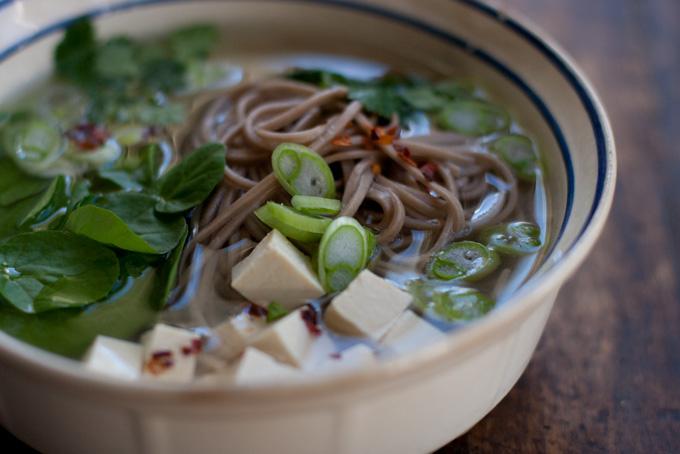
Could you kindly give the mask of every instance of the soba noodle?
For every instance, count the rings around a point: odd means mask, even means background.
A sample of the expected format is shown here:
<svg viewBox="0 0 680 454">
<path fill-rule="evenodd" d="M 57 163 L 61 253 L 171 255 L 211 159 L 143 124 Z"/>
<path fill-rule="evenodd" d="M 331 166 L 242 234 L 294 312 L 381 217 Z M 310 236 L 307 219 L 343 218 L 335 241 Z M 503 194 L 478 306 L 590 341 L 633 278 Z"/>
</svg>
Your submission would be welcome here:
<svg viewBox="0 0 680 454">
<path fill-rule="evenodd" d="M 200 215 L 194 217 L 194 236 L 183 258 L 183 272 L 187 271 L 196 243 L 215 249 L 222 249 L 243 240 L 254 243 L 260 240 L 269 230 L 251 213 L 269 200 L 288 201 L 289 197 L 279 185 L 272 171 L 270 160 L 274 148 L 283 141 L 306 145 L 324 158 L 334 171 L 337 189 L 342 196 L 343 208 L 341 214 L 355 217 L 376 232 L 381 251 L 373 263 L 377 269 L 404 266 L 420 268 L 431 254 L 453 240 L 467 236 L 477 230 L 503 221 L 513 213 L 518 199 L 517 181 L 508 165 L 492 154 L 478 150 L 476 143 L 461 135 L 434 131 L 427 135 L 402 138 L 388 131 L 398 131 L 399 119 L 394 115 L 389 125 L 379 126 L 378 119 L 365 115 L 360 102 L 346 102 L 347 89 L 340 86 L 324 89 L 303 83 L 277 78 L 256 82 L 246 82 L 229 91 L 207 100 L 185 128 L 189 133 L 178 139 L 178 147 L 182 156 L 203 143 L 218 141 L 227 146 L 224 181 L 200 208 Z M 401 252 L 411 247 L 415 231 L 423 233 L 416 253 L 405 256 Z"/>
</svg>

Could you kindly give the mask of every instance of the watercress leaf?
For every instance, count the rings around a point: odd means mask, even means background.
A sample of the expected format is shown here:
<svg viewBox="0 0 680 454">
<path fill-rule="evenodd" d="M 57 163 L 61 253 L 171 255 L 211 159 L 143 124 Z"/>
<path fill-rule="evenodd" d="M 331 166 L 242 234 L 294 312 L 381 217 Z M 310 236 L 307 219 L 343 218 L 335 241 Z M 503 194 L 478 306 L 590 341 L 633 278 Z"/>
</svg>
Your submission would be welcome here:
<svg viewBox="0 0 680 454">
<path fill-rule="evenodd" d="M 88 239 L 65 232 L 49 231 L 36 232 L 19 234 L 4 241 L 0 246 L 0 293 L 6 301 L 25 313 L 34 313 L 58 308 L 83 306 L 105 297 L 112 288 L 118 278 L 119 268 L 118 260 L 112 251 Z"/>
<path fill-rule="evenodd" d="M 154 290 L 152 294 L 151 303 L 153 307 L 160 310 L 168 303 L 172 290 L 175 288 L 181 259 L 188 235 L 188 229 L 186 229 L 184 234 L 176 247 L 163 263 L 156 271 L 157 278 Z"/>
<path fill-rule="evenodd" d="M 0 239 L 9 237 L 25 229 L 19 228 L 20 221 L 25 218 L 40 198 L 42 194 L 37 194 L 7 206 L 0 206 Z"/>
<path fill-rule="evenodd" d="M 144 193 L 120 192 L 96 197 L 90 202 L 85 203 L 70 214 L 67 220 L 66 228 L 75 233 L 86 236 L 101 243 L 106 244 L 130 251 L 153 254 L 163 254 L 168 252 L 176 246 L 186 229 L 186 223 L 182 217 L 160 217 L 153 212 L 157 199 Z"/>
<path fill-rule="evenodd" d="M 69 206 L 72 192 L 72 181 L 70 177 L 60 175 L 54 179 L 46 191 L 43 192 L 28 214 L 19 221 L 19 227 L 29 227 L 35 230 L 42 229 L 46 229 L 53 225 L 65 215 Z"/>
<path fill-rule="evenodd" d="M 51 179 L 40 178 L 29 175 L 20 170 L 12 160 L 8 158 L 0 158 L 0 206 L 9 206 L 21 200 L 44 191 L 48 188 L 51 183 Z"/>
<path fill-rule="evenodd" d="M 184 211 L 202 202 L 212 191 L 223 178 L 226 152 L 224 145 L 215 143 L 205 145 L 196 150 L 162 176 L 158 182 L 158 192 L 161 199 L 156 205 L 156 210 L 165 213 L 176 213 Z"/>
<path fill-rule="evenodd" d="M 101 301 L 82 308 L 59 309 L 35 314 L 27 314 L 8 304 L 0 303 L 0 329 L 8 334 L 35 346 L 51 352 L 78 359 L 82 356 L 98 334 L 124 339 L 132 339 L 153 325 L 158 316 L 151 303 L 151 297 L 156 281 L 156 274 L 154 270 L 148 270 L 138 279 L 127 279 L 120 288 Z"/>
<path fill-rule="evenodd" d="M 178 59 L 182 61 L 187 61 L 195 59 L 204 59 L 208 57 L 219 37 L 218 29 L 215 26 L 207 24 L 195 24 L 179 29 L 173 32 L 169 37 L 169 44 L 172 54 Z"/>
<path fill-rule="evenodd" d="M 143 274 L 148 268 L 155 267 L 163 260 L 161 256 L 154 254 L 148 254 L 126 251 L 120 251 L 118 254 L 118 258 L 120 265 L 121 276 L 124 278 L 129 277 L 137 278 Z"/>
<path fill-rule="evenodd" d="M 97 172 L 100 177 L 115 184 L 122 189 L 129 191 L 140 191 L 144 189 L 144 186 L 138 182 L 134 175 L 126 170 L 113 168 L 115 169 L 99 169 Z"/>
<path fill-rule="evenodd" d="M 95 32 L 93 26 L 88 18 L 80 18 L 71 24 L 67 29 L 61 41 L 56 48 L 54 54 L 55 66 L 57 74 L 66 79 L 81 85 L 89 83 L 92 79 L 94 75 L 94 59 L 96 48 Z"/>
</svg>

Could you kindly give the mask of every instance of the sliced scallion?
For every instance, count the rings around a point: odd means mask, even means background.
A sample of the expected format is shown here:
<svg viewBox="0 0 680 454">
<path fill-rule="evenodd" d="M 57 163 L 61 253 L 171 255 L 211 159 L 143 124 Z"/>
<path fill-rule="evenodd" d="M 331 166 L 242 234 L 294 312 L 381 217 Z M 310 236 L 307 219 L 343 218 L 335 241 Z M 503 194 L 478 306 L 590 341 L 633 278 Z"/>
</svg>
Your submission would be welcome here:
<svg viewBox="0 0 680 454">
<path fill-rule="evenodd" d="M 490 144 L 490 150 L 497 155 L 511 166 L 517 177 L 524 181 L 531 182 L 535 180 L 538 159 L 533 146 L 532 140 L 525 136 L 517 134 L 510 134 L 499 138 Z"/>
<path fill-rule="evenodd" d="M 342 207 L 342 204 L 340 200 L 320 197 L 300 195 L 296 195 L 292 197 L 291 202 L 292 206 L 297 210 L 303 213 L 313 215 L 335 215 L 339 213 Z"/>
<path fill-rule="evenodd" d="M 319 247 L 318 268 L 319 278 L 328 292 L 335 292 L 343 290 L 365 266 L 368 258 L 368 237 L 365 229 L 352 217 L 339 217 L 330 224 L 323 236 Z"/>
<path fill-rule="evenodd" d="M 297 212 L 291 208 L 283 205 L 272 202 L 267 202 L 266 204 L 255 211 L 255 215 L 264 223 L 270 227 L 278 230 L 285 236 L 291 239 L 307 243 L 312 242 L 319 241 L 327 228 L 331 222 L 329 219 L 310 216 Z"/>
<path fill-rule="evenodd" d="M 497 253 L 482 244 L 471 241 L 460 241 L 451 244 L 433 256 L 428 265 L 428 273 L 431 277 L 443 280 L 451 280 L 456 279 L 470 281 L 478 280 L 486 276 L 495 270 L 498 266 L 500 261 Z"/>
<path fill-rule="evenodd" d="M 302 145 L 287 143 L 282 143 L 276 147 L 272 155 L 272 166 L 277 179 L 287 192 L 294 196 L 299 195 L 333 198 L 335 197 L 335 182 L 329 166 L 317 153 Z"/>
<path fill-rule="evenodd" d="M 475 99 L 460 99 L 448 103 L 437 115 L 436 120 L 440 127 L 447 130 L 451 130 L 469 136 L 483 136 L 494 132 L 507 130 L 510 124 L 510 117 L 502 108 L 484 101 Z"/>
<path fill-rule="evenodd" d="M 481 240 L 486 243 L 488 247 L 502 254 L 518 256 L 531 254 L 537 252 L 542 245 L 540 237 L 540 228 L 534 223 L 520 221 L 491 227 L 482 231 L 480 235 Z"/>
</svg>

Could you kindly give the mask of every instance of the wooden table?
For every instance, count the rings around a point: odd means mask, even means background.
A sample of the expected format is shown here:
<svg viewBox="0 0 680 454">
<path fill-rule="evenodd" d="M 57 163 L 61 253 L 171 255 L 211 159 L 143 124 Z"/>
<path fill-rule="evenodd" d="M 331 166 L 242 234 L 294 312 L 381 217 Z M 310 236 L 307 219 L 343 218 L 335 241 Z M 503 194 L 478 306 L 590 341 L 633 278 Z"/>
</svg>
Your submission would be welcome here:
<svg viewBox="0 0 680 454">
<path fill-rule="evenodd" d="M 676 277 L 680 272 L 680 91 L 680 0 L 505 0 L 508 9 L 522 13 L 552 35 L 581 65 L 600 93 L 613 122 L 619 156 L 619 186 L 610 222 L 593 254 L 562 291 L 533 360 L 517 385 L 492 413 L 463 436 L 442 449 L 440 453 L 467 452 L 639 452 L 662 453 L 680 452 L 680 290 Z M 0 447 L 12 442 L 11 436 L 0 431 Z"/>
<path fill-rule="evenodd" d="M 593 253 L 572 280 L 562 290 L 537 351 L 520 381 L 496 409 L 466 434 L 446 447 L 440 453 L 467 452 L 617 452 L 680 453 L 680 290 L 678 279 L 680 268 L 680 0 L 506 0 L 507 9 L 523 14 L 555 38 L 575 59 L 595 85 L 612 120 L 617 146 L 619 169 L 617 193 L 609 223 Z"/>
</svg>

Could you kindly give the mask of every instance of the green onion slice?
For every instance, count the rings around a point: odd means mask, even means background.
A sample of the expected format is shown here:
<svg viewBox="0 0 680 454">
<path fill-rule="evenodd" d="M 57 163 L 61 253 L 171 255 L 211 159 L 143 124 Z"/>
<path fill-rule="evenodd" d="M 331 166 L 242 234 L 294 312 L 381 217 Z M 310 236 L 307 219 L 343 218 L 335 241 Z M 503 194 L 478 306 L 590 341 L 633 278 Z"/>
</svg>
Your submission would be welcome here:
<svg viewBox="0 0 680 454">
<path fill-rule="evenodd" d="M 434 313 L 443 319 L 450 322 L 461 321 L 469 321 L 481 317 L 495 307 L 495 301 L 487 297 L 477 290 L 457 288 L 442 292 L 436 292 L 433 294 L 434 306 Z"/>
<path fill-rule="evenodd" d="M 294 196 L 299 195 L 333 198 L 335 197 L 335 183 L 330 167 L 317 153 L 302 145 L 287 143 L 282 143 L 276 147 L 272 155 L 272 166 L 277 179 L 287 192 Z"/>
<path fill-rule="evenodd" d="M 452 279 L 464 280 L 472 282 L 483 278 L 495 270 L 498 266 L 500 261 L 497 253 L 482 244 L 471 241 L 462 241 L 460 242 L 455 242 L 435 254 L 430 261 L 427 268 L 428 273 L 431 277 L 443 280 L 454 280 Z"/>
<path fill-rule="evenodd" d="M 508 130 L 510 123 L 510 117 L 502 108 L 480 100 L 472 99 L 463 99 L 450 102 L 437 114 L 436 121 L 441 128 L 454 131 L 467 136 L 483 136 L 494 132 Z"/>
<path fill-rule="evenodd" d="M 291 202 L 292 206 L 297 210 L 303 213 L 311 215 L 336 215 L 342 210 L 342 204 L 340 200 L 320 197 L 300 195 L 296 195 L 292 197 Z"/>
<path fill-rule="evenodd" d="M 59 129 L 40 119 L 34 118 L 9 123 L 4 135 L 4 144 L 8 153 L 18 166 L 29 173 L 39 175 L 53 165 L 63 154 L 65 150 L 65 142 Z"/>
<path fill-rule="evenodd" d="M 272 202 L 267 202 L 266 204 L 255 211 L 255 215 L 264 223 L 270 227 L 277 230 L 287 237 L 291 239 L 307 243 L 312 242 L 319 241 L 331 222 L 329 219 L 310 216 L 297 212 L 291 208 L 283 205 Z"/>
<path fill-rule="evenodd" d="M 490 144 L 490 150 L 497 155 L 511 166 L 518 178 L 524 181 L 531 182 L 535 181 L 536 172 L 538 164 L 538 160 L 532 141 L 527 136 L 516 134 L 510 134 L 501 137 Z"/>
<path fill-rule="evenodd" d="M 487 228 L 481 232 L 480 239 L 487 244 L 489 248 L 494 250 L 502 254 L 517 256 L 527 255 L 537 252 L 540 248 L 542 244 L 540 237 L 541 232 L 540 227 L 535 224 L 530 222 L 519 221 Z"/>
<path fill-rule="evenodd" d="M 330 224 L 323 236 L 319 247 L 318 268 L 319 278 L 328 292 L 335 292 L 343 290 L 366 265 L 368 257 L 368 246 L 369 241 L 366 229 L 353 218 L 349 217 L 339 217 Z"/>
</svg>

